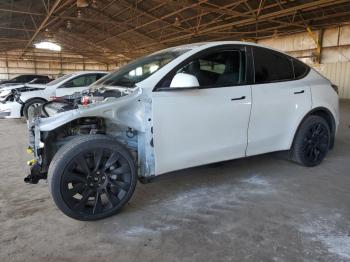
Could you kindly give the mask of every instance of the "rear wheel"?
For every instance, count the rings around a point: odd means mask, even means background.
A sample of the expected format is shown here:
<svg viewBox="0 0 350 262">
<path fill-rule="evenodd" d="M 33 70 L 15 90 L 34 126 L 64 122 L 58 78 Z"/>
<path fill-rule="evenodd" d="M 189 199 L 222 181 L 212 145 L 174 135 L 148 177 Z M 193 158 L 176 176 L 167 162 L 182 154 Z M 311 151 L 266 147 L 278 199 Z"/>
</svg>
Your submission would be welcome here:
<svg viewBox="0 0 350 262">
<path fill-rule="evenodd" d="M 114 139 L 103 135 L 89 135 L 79 137 L 73 140 L 58 151 L 50 165 L 48 176 L 50 190 L 54 201 L 60 210 L 68 216 L 78 220 L 95 220 L 107 217 L 116 214 L 128 201 L 131 197 L 135 189 L 137 180 L 137 175 L 134 160 L 127 148 L 126 148 Z"/>
<path fill-rule="evenodd" d="M 45 103 L 46 101 L 42 99 L 36 98 L 25 103 L 23 107 L 23 114 L 26 119 L 28 119 L 29 113 L 29 112 Z"/>
<path fill-rule="evenodd" d="M 312 167 L 310 166 L 315 166 L 321 163 L 327 154 L 329 150 L 331 138 L 330 128 L 326 120 L 319 116 L 313 115 L 307 118 L 300 126 L 295 138 L 291 152 L 291 159 L 296 162 L 302 165 Z"/>
</svg>

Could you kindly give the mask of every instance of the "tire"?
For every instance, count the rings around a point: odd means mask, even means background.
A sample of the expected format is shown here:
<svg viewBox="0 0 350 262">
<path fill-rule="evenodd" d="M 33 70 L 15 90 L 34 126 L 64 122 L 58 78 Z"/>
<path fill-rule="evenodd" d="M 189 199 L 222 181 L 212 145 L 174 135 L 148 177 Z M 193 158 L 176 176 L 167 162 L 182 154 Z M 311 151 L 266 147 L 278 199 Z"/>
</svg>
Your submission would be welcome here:
<svg viewBox="0 0 350 262">
<path fill-rule="evenodd" d="M 320 164 L 323 160 L 327 154 L 329 150 L 331 139 L 331 133 L 330 128 L 327 122 L 324 118 L 315 115 L 311 115 L 304 120 L 300 126 L 296 134 L 291 151 L 290 152 L 291 160 L 296 162 L 304 166 L 308 167 L 312 167 Z"/>
<path fill-rule="evenodd" d="M 29 112 L 29 108 L 33 106 L 37 107 L 38 106 L 44 104 L 46 101 L 43 99 L 37 98 L 33 98 L 35 99 L 32 99 L 25 103 L 23 107 L 23 115 L 27 120 L 28 118 Z"/>
<path fill-rule="evenodd" d="M 67 144 L 61 147 L 54 157 L 50 165 L 48 175 L 48 183 L 52 198 L 59 209 L 66 215 L 74 219 L 85 221 L 96 220 L 108 217 L 117 213 L 130 199 L 135 189 L 137 181 L 137 173 L 134 159 L 128 149 L 113 138 L 103 135 L 84 135 L 73 139 Z"/>
</svg>

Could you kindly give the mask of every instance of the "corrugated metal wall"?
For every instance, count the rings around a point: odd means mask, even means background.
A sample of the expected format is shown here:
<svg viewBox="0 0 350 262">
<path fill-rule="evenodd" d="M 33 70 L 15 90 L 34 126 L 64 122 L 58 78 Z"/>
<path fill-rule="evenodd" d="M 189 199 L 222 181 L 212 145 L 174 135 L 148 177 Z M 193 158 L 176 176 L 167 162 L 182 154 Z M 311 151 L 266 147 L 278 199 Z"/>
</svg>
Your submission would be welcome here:
<svg viewBox="0 0 350 262">
<path fill-rule="evenodd" d="M 339 94 L 341 98 L 346 99 L 350 99 L 350 62 L 340 62 L 336 63 L 332 63 L 326 64 L 321 65 L 320 72 L 338 86 L 339 90 Z"/>
<path fill-rule="evenodd" d="M 115 64 L 108 64 L 100 63 L 90 59 L 77 55 L 71 53 L 63 52 L 62 53 L 37 51 L 28 52 L 22 59 L 19 58 L 21 53 L 20 51 L 11 51 L 7 52 L 0 52 L 0 79 L 10 79 L 21 74 L 40 74 L 47 75 L 55 79 L 58 75 L 67 74 L 76 71 L 92 70 L 109 71 L 114 70 L 118 66 Z"/>
</svg>

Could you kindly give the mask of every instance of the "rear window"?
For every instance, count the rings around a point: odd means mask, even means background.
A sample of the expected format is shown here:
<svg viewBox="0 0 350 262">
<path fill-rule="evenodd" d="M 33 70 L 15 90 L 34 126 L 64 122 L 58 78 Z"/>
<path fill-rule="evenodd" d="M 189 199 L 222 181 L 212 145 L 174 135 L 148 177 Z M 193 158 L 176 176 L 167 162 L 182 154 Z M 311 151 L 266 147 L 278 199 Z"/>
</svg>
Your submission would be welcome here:
<svg viewBox="0 0 350 262">
<path fill-rule="evenodd" d="M 253 53 L 254 57 L 255 75 L 255 83 L 259 84 L 260 83 L 265 83 L 272 82 L 293 80 L 294 78 L 293 64 L 291 58 L 287 56 L 271 50 L 263 48 L 255 47 Z"/>
</svg>

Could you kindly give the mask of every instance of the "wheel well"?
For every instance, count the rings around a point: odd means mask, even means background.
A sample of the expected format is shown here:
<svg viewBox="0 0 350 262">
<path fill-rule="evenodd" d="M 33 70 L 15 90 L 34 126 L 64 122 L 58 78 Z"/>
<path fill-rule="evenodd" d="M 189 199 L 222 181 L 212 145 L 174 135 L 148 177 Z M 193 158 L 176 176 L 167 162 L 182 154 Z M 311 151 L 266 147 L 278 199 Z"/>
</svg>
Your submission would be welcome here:
<svg viewBox="0 0 350 262">
<path fill-rule="evenodd" d="M 334 146 L 335 134 L 336 129 L 336 125 L 334 117 L 330 111 L 326 108 L 320 107 L 319 108 L 315 108 L 308 113 L 303 119 L 300 123 L 297 130 L 298 132 L 299 128 L 306 118 L 312 115 L 322 117 L 328 124 L 330 128 L 331 132 L 331 137 L 330 148 L 331 150 Z M 293 142 L 294 140 L 296 135 L 295 133 L 294 137 Z"/>
<path fill-rule="evenodd" d="M 336 127 L 335 120 L 332 114 L 329 110 L 324 108 L 321 108 L 317 110 L 312 112 L 311 115 L 316 115 L 321 117 L 325 119 L 327 122 L 330 128 L 331 132 L 331 137 L 330 148 L 331 150 L 334 146 L 335 135 Z"/>
<path fill-rule="evenodd" d="M 22 117 L 24 116 L 23 111 L 25 104 L 26 104 L 31 101 L 34 100 L 39 99 L 37 100 L 41 100 L 45 102 L 48 102 L 46 99 L 38 97 L 33 97 L 35 98 L 31 98 L 26 101 L 22 104 L 20 113 Z"/>
</svg>

